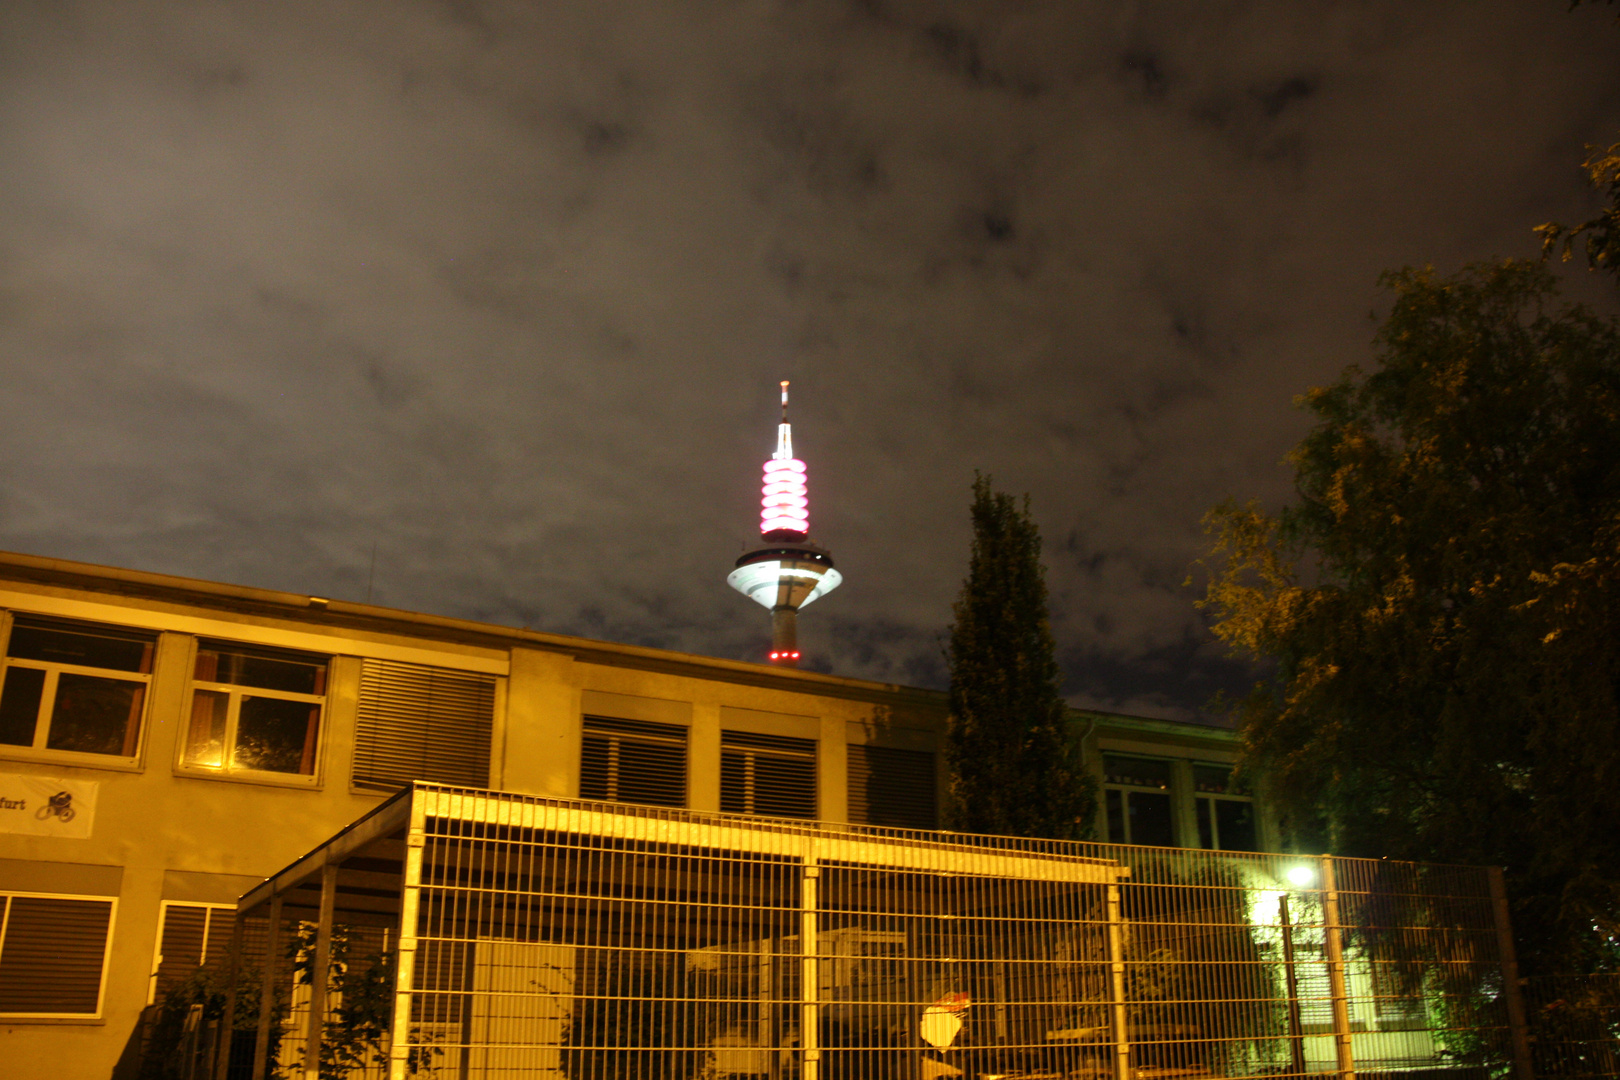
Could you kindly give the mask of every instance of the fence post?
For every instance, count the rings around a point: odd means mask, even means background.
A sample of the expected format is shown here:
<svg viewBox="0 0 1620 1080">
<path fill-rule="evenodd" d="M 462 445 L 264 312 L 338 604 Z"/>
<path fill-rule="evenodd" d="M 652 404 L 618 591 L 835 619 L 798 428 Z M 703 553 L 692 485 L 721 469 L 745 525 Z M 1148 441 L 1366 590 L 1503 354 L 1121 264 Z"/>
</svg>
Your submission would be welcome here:
<svg viewBox="0 0 1620 1080">
<path fill-rule="evenodd" d="M 802 1055 L 801 1080 L 820 1080 L 818 949 L 818 882 L 820 870 L 814 852 L 806 852 L 802 877 L 800 942 L 801 946 L 801 1005 L 800 1044 Z"/>
<path fill-rule="evenodd" d="M 1114 1080 L 1131 1080 L 1129 1031 L 1125 999 L 1121 894 L 1117 879 L 1107 886 L 1107 906 L 1111 1009 L 1115 1059 L 1113 1069 Z"/>
<path fill-rule="evenodd" d="M 1332 856 L 1322 856 L 1320 860 L 1323 892 L 1326 954 L 1330 985 L 1336 1059 L 1336 1074 L 1343 1080 L 1356 1080 L 1348 1008 L 1339 899 Z"/>
<path fill-rule="evenodd" d="M 413 792 L 401 888 L 400 917 L 396 950 L 393 1022 L 390 1033 L 388 1080 L 406 1080 L 410 1071 L 410 1026 L 413 996 L 412 991 L 419 941 L 418 937 L 421 887 L 425 845 L 425 810 L 422 791 L 416 788 Z"/>
<path fill-rule="evenodd" d="M 269 906 L 266 954 L 262 974 L 258 1025 L 256 1029 L 254 1059 L 251 1076 L 253 1080 L 266 1080 L 268 1051 L 271 1024 L 275 1019 L 273 1006 L 276 995 L 277 962 L 280 942 L 279 937 L 282 922 L 283 898 L 279 892 L 272 892 Z"/>
<path fill-rule="evenodd" d="M 320 1080 L 320 1061 L 327 1007 L 338 867 L 324 851 L 321 875 L 321 895 L 317 927 L 313 970 L 311 974 L 311 995 L 306 1027 L 306 1043 L 303 1070 L 305 1080 Z"/>
<path fill-rule="evenodd" d="M 1493 920 L 1495 925 L 1514 1059 L 1514 1075 L 1517 1080 L 1532 1080 L 1533 1075 L 1526 1017 L 1523 1004 L 1516 952 L 1512 936 L 1509 910 L 1502 867 L 1486 867 L 1492 899 Z"/>
</svg>

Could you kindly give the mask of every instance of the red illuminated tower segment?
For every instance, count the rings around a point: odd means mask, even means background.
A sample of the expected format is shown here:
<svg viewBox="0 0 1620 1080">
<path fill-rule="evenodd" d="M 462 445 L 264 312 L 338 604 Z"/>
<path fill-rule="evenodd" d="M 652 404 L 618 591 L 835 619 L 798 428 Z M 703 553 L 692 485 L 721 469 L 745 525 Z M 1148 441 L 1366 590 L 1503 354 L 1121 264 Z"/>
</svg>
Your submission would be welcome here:
<svg viewBox="0 0 1620 1080">
<path fill-rule="evenodd" d="M 760 532 L 766 540 L 805 541 L 809 534 L 806 465 L 793 456 L 790 425 L 787 420 L 788 382 L 782 381 L 782 419 L 779 425 L 777 447 L 774 455 L 763 464 Z"/>
<path fill-rule="evenodd" d="M 731 586 L 772 611 L 773 643 L 768 659 L 775 665 L 795 667 L 800 658 L 796 637 L 797 610 L 835 588 L 842 580 L 827 551 L 810 543 L 806 464 L 793 456 L 790 426 L 787 419 L 788 381 L 782 381 L 782 415 L 775 452 L 763 467 L 760 531 L 766 546 L 740 557 L 727 580 Z"/>
</svg>

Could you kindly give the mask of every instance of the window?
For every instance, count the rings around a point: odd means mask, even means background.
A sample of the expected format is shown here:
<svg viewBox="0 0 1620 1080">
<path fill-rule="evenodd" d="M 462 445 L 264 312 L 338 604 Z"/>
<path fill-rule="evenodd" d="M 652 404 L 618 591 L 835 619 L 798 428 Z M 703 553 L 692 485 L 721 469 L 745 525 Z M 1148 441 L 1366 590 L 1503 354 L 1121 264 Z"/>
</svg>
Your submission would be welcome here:
<svg viewBox="0 0 1620 1080">
<path fill-rule="evenodd" d="M 320 720 L 326 687 L 327 657 L 206 640 L 199 642 L 189 727 L 182 745 L 182 763 L 187 767 L 224 772 L 253 772 L 315 777 Z"/>
<path fill-rule="evenodd" d="M 1167 760 L 1104 754 L 1105 806 L 1109 842 L 1153 846 L 1175 846 L 1171 793 L 1172 763 Z"/>
<path fill-rule="evenodd" d="M 198 967 L 219 965 L 227 956 L 233 921 L 234 908 L 228 905 L 186 904 L 166 901 L 161 905 L 157 955 L 154 962 L 153 983 L 147 1004 L 159 1003 L 167 993 L 184 982 Z"/>
<path fill-rule="evenodd" d="M 154 961 L 148 1004 L 160 1003 L 167 993 L 183 984 L 198 968 L 220 970 L 227 964 L 235 917 L 235 905 L 186 903 L 165 900 L 160 908 L 157 956 Z M 249 920 L 244 928 L 243 951 L 244 962 L 250 964 L 264 955 L 268 922 L 260 918 Z"/>
<path fill-rule="evenodd" d="M 816 812 L 816 740 L 724 730 L 722 734 L 721 769 L 721 812 L 784 817 L 814 818 Z"/>
<path fill-rule="evenodd" d="M 21 893 L 0 894 L 0 1017 L 96 1017 L 100 1012 L 114 900 Z"/>
<path fill-rule="evenodd" d="M 849 813 L 851 822 L 907 829 L 932 829 L 937 827 L 936 766 L 934 753 L 858 744 L 848 746 L 849 759 Z"/>
<path fill-rule="evenodd" d="M 1246 851 L 1258 850 L 1253 801 L 1233 784 L 1231 767 L 1225 765 L 1192 764 L 1200 847 L 1207 849 Z"/>
<path fill-rule="evenodd" d="M 489 787 L 496 680 L 491 676 L 390 661 L 366 659 L 362 666 L 353 777 L 356 787 L 394 789 L 416 780 L 479 788 Z"/>
<path fill-rule="evenodd" d="M 686 805 L 687 729 L 682 726 L 590 716 L 585 716 L 582 746 L 580 798 L 678 807 Z"/>
<path fill-rule="evenodd" d="M 8 644 L 3 688 L 0 692 L 0 744 L 16 747 L 134 759 L 138 748 L 142 717 L 151 675 L 156 634 L 19 614 L 14 620 Z"/>
</svg>

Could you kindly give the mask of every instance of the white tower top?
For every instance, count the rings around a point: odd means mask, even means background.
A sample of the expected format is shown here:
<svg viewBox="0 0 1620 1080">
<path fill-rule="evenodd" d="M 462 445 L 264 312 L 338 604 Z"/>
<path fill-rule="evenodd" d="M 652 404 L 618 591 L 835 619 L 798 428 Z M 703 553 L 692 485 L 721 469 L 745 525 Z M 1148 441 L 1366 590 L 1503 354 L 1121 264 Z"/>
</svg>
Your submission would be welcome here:
<svg viewBox="0 0 1620 1080">
<path fill-rule="evenodd" d="M 788 396 L 789 381 L 785 380 L 781 382 L 782 421 L 779 425 L 777 449 L 773 455 L 773 460 L 793 460 L 790 425 L 787 418 Z"/>
</svg>

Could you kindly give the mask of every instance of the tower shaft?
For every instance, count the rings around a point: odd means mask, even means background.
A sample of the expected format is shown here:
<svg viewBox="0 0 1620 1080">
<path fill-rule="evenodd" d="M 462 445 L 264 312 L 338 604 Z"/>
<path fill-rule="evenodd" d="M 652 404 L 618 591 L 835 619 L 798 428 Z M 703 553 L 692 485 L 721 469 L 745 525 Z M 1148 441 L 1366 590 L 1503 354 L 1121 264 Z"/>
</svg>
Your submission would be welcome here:
<svg viewBox="0 0 1620 1080">
<path fill-rule="evenodd" d="M 772 608 L 772 642 L 771 661 L 778 666 L 797 667 L 799 658 L 797 642 L 797 608 L 789 605 L 779 605 Z"/>
</svg>

